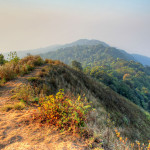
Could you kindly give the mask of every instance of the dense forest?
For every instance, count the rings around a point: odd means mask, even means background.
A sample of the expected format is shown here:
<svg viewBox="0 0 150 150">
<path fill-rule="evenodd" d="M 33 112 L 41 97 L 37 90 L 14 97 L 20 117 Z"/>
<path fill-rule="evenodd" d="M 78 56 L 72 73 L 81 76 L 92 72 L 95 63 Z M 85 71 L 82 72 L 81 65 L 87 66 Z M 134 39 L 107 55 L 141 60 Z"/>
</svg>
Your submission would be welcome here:
<svg viewBox="0 0 150 150">
<path fill-rule="evenodd" d="M 105 46 L 101 44 L 97 44 L 99 45 L 87 45 L 75 46 L 64 48 L 58 50 L 53 52 L 49 52 L 46 56 L 47 58 L 51 58 L 56 60 L 60 60 L 67 64 L 71 64 L 72 61 L 75 60 L 81 63 L 85 73 L 102 82 L 118 93 L 125 97 L 129 99 L 136 104 L 140 106 L 146 110 L 150 111 L 150 67 L 146 66 L 144 66 L 141 64 L 135 61 L 134 57 L 124 51 L 111 47 Z"/>
<path fill-rule="evenodd" d="M 118 60 L 114 60 L 109 66 L 107 65 L 96 66 L 92 68 L 89 67 L 85 68 L 85 72 L 95 78 L 102 82 L 106 85 L 108 86 L 118 93 L 126 97 L 136 104 L 140 106 L 149 111 L 150 111 L 150 83 L 150 67 L 144 67 L 139 63 L 132 61 L 126 61 L 122 59 L 116 59 Z"/>
</svg>

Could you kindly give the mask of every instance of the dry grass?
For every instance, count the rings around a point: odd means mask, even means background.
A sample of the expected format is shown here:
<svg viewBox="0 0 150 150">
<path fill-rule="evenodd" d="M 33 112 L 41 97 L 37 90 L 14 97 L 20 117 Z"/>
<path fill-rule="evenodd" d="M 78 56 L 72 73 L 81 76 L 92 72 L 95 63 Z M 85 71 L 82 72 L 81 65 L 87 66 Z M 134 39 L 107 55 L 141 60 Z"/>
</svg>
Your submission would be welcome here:
<svg viewBox="0 0 150 150">
<path fill-rule="evenodd" d="M 48 149 L 60 150 L 64 149 L 69 150 L 75 149 L 74 150 L 78 149 L 81 150 L 85 149 L 89 149 L 89 145 L 86 143 L 91 143 L 82 139 L 77 136 L 72 136 L 72 135 L 65 132 L 61 133 L 60 133 L 56 127 L 52 126 L 40 126 L 40 124 L 31 122 L 31 114 L 35 111 L 31 109 L 30 108 L 30 112 L 25 110 L 19 111 L 13 111 L 2 113 L 0 116 L 1 121 L 0 124 L 0 149 L 7 150 L 16 150 L 27 149 L 31 150 L 32 149 L 34 150 L 39 149 L 43 150 Z"/>
<path fill-rule="evenodd" d="M 28 56 L 20 60 L 16 61 L 10 61 L 1 66 L 0 67 L 0 84 L 1 86 L 6 82 L 9 80 L 13 79 L 18 76 L 21 75 L 21 76 L 28 73 L 28 72 L 33 70 L 36 66 L 42 65 L 44 62 L 40 56 Z"/>
<path fill-rule="evenodd" d="M 3 111 L 7 111 L 5 112 L 12 110 L 12 109 L 17 110 L 23 110 L 25 108 L 25 104 L 23 102 L 19 102 L 17 103 L 11 104 L 7 104 L 1 107 L 2 112 Z"/>
</svg>

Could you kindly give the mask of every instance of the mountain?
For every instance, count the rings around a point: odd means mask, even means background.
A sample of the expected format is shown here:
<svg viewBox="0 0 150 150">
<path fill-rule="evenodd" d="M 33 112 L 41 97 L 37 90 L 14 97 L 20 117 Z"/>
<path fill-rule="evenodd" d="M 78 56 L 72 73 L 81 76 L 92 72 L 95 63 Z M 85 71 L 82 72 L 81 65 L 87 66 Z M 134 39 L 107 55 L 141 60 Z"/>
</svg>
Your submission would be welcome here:
<svg viewBox="0 0 150 150">
<path fill-rule="evenodd" d="M 82 64 L 84 67 L 87 66 L 95 66 L 101 64 L 102 61 L 105 61 L 105 63 L 108 63 L 108 59 L 110 61 L 114 59 L 120 58 L 121 59 L 130 60 L 134 60 L 134 57 L 133 57 L 129 54 L 124 51 L 117 49 L 113 47 L 107 47 L 102 44 L 97 44 L 99 45 L 79 45 L 70 47 L 62 48 L 56 51 L 45 53 L 47 54 L 42 54 L 40 55 L 44 58 L 47 58 L 56 60 L 60 60 L 67 64 L 70 64 L 72 60 L 76 60 L 80 62 L 82 62 Z"/>
<path fill-rule="evenodd" d="M 132 54 L 132 55 L 135 59 L 137 61 L 146 66 L 150 66 L 150 57 L 147 57 L 142 55 L 136 54 Z"/>
<path fill-rule="evenodd" d="M 106 47 L 101 44 L 97 44 L 99 45 L 79 45 L 70 47 L 62 48 L 56 51 L 51 52 L 41 55 L 44 58 L 48 58 L 58 60 L 60 60 L 67 64 L 71 65 L 71 61 L 75 60 L 81 63 L 85 73 L 89 75 L 108 86 L 115 91 L 125 97 L 129 99 L 136 104 L 140 106 L 146 110 L 150 111 L 150 69 L 149 67 L 145 67 L 141 64 L 137 62 L 133 56 L 129 54 L 122 50 L 114 48 L 115 47 Z"/>
<path fill-rule="evenodd" d="M 102 83 L 97 81 L 86 75 L 82 72 L 75 70 L 67 65 L 66 65 L 59 61 L 47 60 L 47 63 L 51 65 L 45 69 L 47 71 L 39 73 L 40 78 L 38 80 L 34 80 L 31 82 L 34 88 L 39 87 L 39 83 L 41 85 L 46 84 L 44 87 L 48 89 L 48 90 L 51 94 L 56 93 L 60 90 L 58 89 L 63 89 L 67 93 L 71 93 L 74 95 L 84 95 L 88 99 L 87 100 L 92 102 L 92 106 L 96 109 L 97 112 L 93 114 L 96 118 L 95 123 L 90 125 L 94 130 L 96 135 L 96 129 L 99 131 L 103 139 L 106 136 L 104 131 L 107 131 L 107 126 L 105 123 L 105 119 L 104 114 L 105 114 L 109 113 L 110 115 L 111 120 L 114 121 L 115 125 L 117 128 L 121 128 L 121 134 L 128 137 L 131 141 L 139 140 L 140 141 L 146 141 L 149 139 L 150 135 L 150 117 L 149 113 L 145 111 L 127 99 L 118 94 Z"/>
<path fill-rule="evenodd" d="M 94 40 L 93 38 L 93 40 L 85 39 L 82 39 L 78 40 L 69 44 L 64 44 L 66 45 L 62 46 L 62 48 L 75 46 L 88 45 L 96 45 L 101 44 L 106 47 L 109 47 L 109 45 L 104 42 L 98 40 Z"/>
<path fill-rule="evenodd" d="M 131 59 L 129 60 L 137 61 L 138 63 L 138 60 L 132 55 L 128 53 L 124 50 L 119 49 L 124 55 L 125 56 L 129 58 Z"/>
<path fill-rule="evenodd" d="M 50 56 L 49 52 L 51 51 L 55 51 L 59 49 L 64 48 L 76 46 L 84 46 L 101 45 L 105 47 L 109 47 L 113 48 L 106 43 L 98 40 L 97 40 L 79 39 L 81 40 L 78 40 L 74 42 L 67 44 L 64 45 L 60 45 L 60 46 L 53 49 L 50 49 L 50 50 L 46 52 L 45 50 L 44 52 L 42 48 L 41 51 L 42 49 L 42 54 L 40 51 L 40 55 L 45 58 L 51 58 L 48 56 Z M 125 59 L 132 60 L 139 62 L 144 65 L 146 65 L 150 66 L 150 58 L 148 57 L 137 54 L 130 54 L 123 50 L 119 49 L 118 50 L 124 54 Z M 112 54 L 112 55 L 116 55 L 114 54 L 116 53 Z M 47 54 L 44 54 L 45 53 Z M 45 57 L 46 56 L 48 57 Z M 55 60 L 55 57 L 54 58 Z"/>
<path fill-rule="evenodd" d="M 72 47 L 70 46 L 85 45 L 94 45 L 101 44 L 107 47 L 109 46 L 109 45 L 103 42 L 96 40 L 95 40 L 82 39 L 78 40 L 74 42 L 68 44 L 60 45 L 54 45 L 42 48 L 34 49 L 30 50 L 18 51 L 17 52 L 18 57 L 22 58 L 28 55 L 29 54 L 33 55 L 37 55 L 42 53 L 44 53 L 42 54 L 47 53 L 51 51 L 55 51 L 61 48 Z M 5 57 L 6 59 L 9 53 L 3 53 L 3 54 Z"/>
<path fill-rule="evenodd" d="M 43 48 L 40 48 L 31 50 L 17 51 L 17 53 L 18 57 L 22 58 L 28 55 L 29 54 L 33 55 L 37 55 L 41 53 L 41 52 L 44 53 L 45 53 L 56 50 L 62 47 L 60 46 L 62 45 L 54 45 L 52 46 L 47 47 Z M 4 58 L 7 59 L 9 52 L 5 53 L 2 54 L 6 57 Z"/>
<path fill-rule="evenodd" d="M 36 49 L 20 51 L 17 51 L 18 57 L 22 58 L 28 55 L 28 54 L 35 55 L 40 55 L 44 58 L 49 58 L 45 56 L 49 55 L 49 52 L 58 50 L 58 49 L 70 47 L 75 46 L 85 46 L 96 45 L 100 44 L 104 46 L 105 47 L 110 47 L 107 43 L 97 40 L 81 39 L 79 40 L 78 40 L 74 42 L 62 45 L 54 45 L 46 47 Z M 125 56 L 129 58 L 128 59 L 136 61 L 142 63 L 143 65 L 147 65 L 150 66 L 150 58 L 148 57 L 137 54 L 128 54 L 126 51 L 118 49 L 123 53 L 125 54 L 123 55 L 127 55 Z M 5 60 L 7 58 L 9 53 L 7 52 L 8 53 L 3 53 L 3 55 L 5 56 Z"/>
</svg>

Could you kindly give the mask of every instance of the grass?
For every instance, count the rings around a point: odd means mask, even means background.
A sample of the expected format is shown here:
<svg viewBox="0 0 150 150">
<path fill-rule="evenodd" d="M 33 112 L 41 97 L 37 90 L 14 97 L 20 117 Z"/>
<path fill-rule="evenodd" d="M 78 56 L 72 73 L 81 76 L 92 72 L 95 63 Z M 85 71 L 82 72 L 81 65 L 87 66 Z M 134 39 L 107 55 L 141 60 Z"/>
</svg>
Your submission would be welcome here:
<svg viewBox="0 0 150 150">
<path fill-rule="evenodd" d="M 23 110 L 25 108 L 25 104 L 22 102 L 17 102 L 19 103 L 9 104 L 5 105 L 2 107 L 1 108 L 2 111 L 6 111 L 7 112 L 11 110 Z"/>
<path fill-rule="evenodd" d="M 29 73 L 29 71 L 31 71 L 37 66 L 39 66 L 43 64 L 44 62 L 40 56 L 28 56 L 24 58 L 19 60 L 18 58 L 17 61 L 14 61 L 12 60 L 6 63 L 1 66 L 0 67 L 0 84 L 1 86 L 6 82 L 13 79 L 18 76 L 23 76 L 25 74 Z"/>
<path fill-rule="evenodd" d="M 35 91 L 32 87 L 32 86 L 28 84 L 28 85 L 25 84 L 17 88 L 12 91 L 13 93 L 11 99 L 22 100 L 28 104 L 32 101 L 35 95 Z"/>
</svg>

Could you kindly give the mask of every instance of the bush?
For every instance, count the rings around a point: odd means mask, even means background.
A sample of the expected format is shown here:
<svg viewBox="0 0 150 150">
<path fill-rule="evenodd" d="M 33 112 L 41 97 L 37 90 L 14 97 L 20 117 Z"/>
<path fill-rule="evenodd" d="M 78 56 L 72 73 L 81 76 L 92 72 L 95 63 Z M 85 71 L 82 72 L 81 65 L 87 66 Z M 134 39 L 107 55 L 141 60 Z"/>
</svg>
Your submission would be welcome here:
<svg viewBox="0 0 150 150">
<path fill-rule="evenodd" d="M 86 118 L 91 106 L 89 104 L 86 100 L 86 98 L 81 99 L 80 95 L 77 99 L 75 97 L 67 95 L 64 94 L 63 90 L 61 90 L 55 95 L 57 96 L 52 95 L 48 96 L 45 97 L 40 99 L 39 115 L 38 117 L 41 121 L 42 123 L 46 123 L 57 126 L 57 127 L 63 131 L 64 130 L 75 132 L 78 131 L 76 132 L 80 131 L 80 127 L 84 127 L 85 126 Z"/>
<path fill-rule="evenodd" d="M 40 56 L 28 56 L 20 60 L 18 58 L 17 61 L 14 61 L 14 59 L 8 62 L 1 66 L 0 67 L 0 77 L 2 83 L 2 79 L 3 80 L 7 81 L 12 79 L 19 75 L 23 75 L 28 73 L 30 71 L 34 69 L 34 67 L 38 66 L 43 64 L 44 62 Z"/>
<path fill-rule="evenodd" d="M 35 92 L 33 88 L 31 87 L 33 86 L 27 85 L 24 85 L 20 86 L 21 87 L 15 89 L 13 92 L 13 97 L 12 95 L 11 99 L 23 100 L 25 102 L 29 104 L 31 102 L 32 102 L 33 99 L 35 95 Z"/>
<path fill-rule="evenodd" d="M 1 80 L 5 79 L 7 81 L 13 79 L 16 75 L 14 71 L 15 67 L 16 64 L 14 62 L 8 63 L 10 62 L 3 64 L 5 65 L 0 66 L 0 76 Z"/>
</svg>

